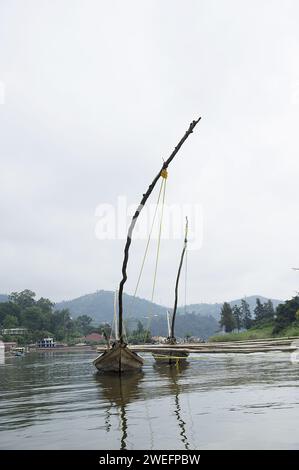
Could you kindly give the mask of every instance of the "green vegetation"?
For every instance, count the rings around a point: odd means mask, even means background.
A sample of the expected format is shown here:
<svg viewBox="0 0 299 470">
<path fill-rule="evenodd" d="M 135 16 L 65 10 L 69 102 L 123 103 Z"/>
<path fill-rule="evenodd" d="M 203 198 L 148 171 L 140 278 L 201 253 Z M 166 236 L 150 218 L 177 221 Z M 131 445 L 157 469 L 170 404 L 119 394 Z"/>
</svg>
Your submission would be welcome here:
<svg viewBox="0 0 299 470">
<path fill-rule="evenodd" d="M 299 303 L 299 297 L 297 296 L 290 299 L 292 300 L 288 300 L 283 304 L 279 305 L 276 310 L 276 316 L 274 329 L 274 333 L 278 333 L 282 330 L 287 328 L 291 326 L 295 326 L 295 327 L 299 325 L 298 317 Z"/>
<path fill-rule="evenodd" d="M 219 335 L 215 335 L 209 338 L 209 341 L 214 342 L 223 342 L 232 341 L 249 340 L 267 338 L 272 337 L 273 329 L 273 325 L 268 325 L 261 327 L 256 327 L 243 331 L 239 333 L 231 333 Z"/>
<path fill-rule="evenodd" d="M 238 329 L 239 327 L 241 322 L 239 317 L 237 320 L 238 323 L 236 325 L 236 319 L 234 315 L 233 310 L 229 303 L 225 302 L 221 310 L 220 326 L 223 327 L 225 332 L 228 333 L 232 332 L 237 325 L 238 325 Z M 236 315 L 239 315 L 239 311 L 238 314 Z"/>
<path fill-rule="evenodd" d="M 3 335 L 4 341 L 17 341 L 19 345 L 35 342 L 40 339 L 47 336 L 54 337 L 56 341 L 60 341 L 69 344 L 73 344 L 81 337 L 86 335 L 92 331 L 102 333 L 102 328 L 95 328 L 92 324 L 92 318 L 86 315 L 81 315 L 77 319 L 73 320 L 68 309 L 54 310 L 54 304 L 50 300 L 45 298 L 35 299 L 36 295 L 33 291 L 27 289 L 21 292 L 14 292 L 9 296 L 7 301 L 0 303 L 0 329 L 24 328 L 28 331 L 21 335 Z"/>
<path fill-rule="evenodd" d="M 220 324 L 228 334 L 220 334 L 211 336 L 208 340 L 218 342 L 248 340 L 268 338 L 282 337 L 299 336 L 299 297 L 297 296 L 283 303 L 278 305 L 275 311 L 271 300 L 261 304 L 260 299 L 256 299 L 256 306 L 254 310 L 255 318 L 251 319 L 248 310 L 248 306 L 243 305 L 243 309 L 229 308 L 229 304 L 224 303 L 222 308 Z M 239 332 L 241 326 L 246 330 Z M 247 324 L 252 326 L 246 329 Z"/>
<path fill-rule="evenodd" d="M 299 295 L 280 304 L 275 300 L 276 310 L 271 300 L 257 298 L 255 306 L 244 299 L 229 303 L 224 303 L 221 309 L 219 322 L 211 315 L 199 314 L 195 312 L 179 313 L 176 319 L 175 333 L 177 337 L 183 338 L 190 335 L 206 339 L 210 337 L 211 341 L 226 341 L 255 339 L 284 336 L 299 336 Z M 21 292 L 14 292 L 8 296 L 2 296 L 0 303 L 0 331 L 4 329 L 22 328 L 27 330 L 22 335 L 2 334 L 3 341 L 17 341 L 20 345 L 29 344 L 48 336 L 53 337 L 55 341 L 72 345 L 81 341 L 83 337 L 92 332 L 105 333 L 109 338 L 111 329 L 107 322 L 103 326 L 103 321 L 95 328 L 92 318 L 81 310 L 80 314 L 75 320 L 64 302 L 60 304 L 62 308 L 58 308 L 47 298 L 36 299 L 36 294 L 32 291 L 27 289 Z M 167 327 L 165 310 L 161 306 L 162 314 L 154 314 L 148 322 L 148 316 L 139 316 L 140 320 L 133 317 L 131 328 L 127 328 L 128 340 L 133 343 L 142 343 L 150 341 L 150 336 L 167 336 Z M 114 299 L 99 292 L 100 299 L 104 296 L 105 302 Z M 226 334 L 215 334 L 219 329 L 219 323 Z M 149 302 L 145 302 L 144 311 L 148 308 Z M 93 314 L 87 307 L 86 312 Z M 82 297 L 84 305 L 86 298 Z M 142 298 L 138 302 L 142 304 Z"/>
<path fill-rule="evenodd" d="M 140 344 L 147 343 L 151 342 L 151 335 L 150 330 L 144 328 L 143 324 L 139 321 L 138 320 L 137 327 L 137 328 L 131 332 L 128 336 L 128 342 L 132 344 Z"/>
<path fill-rule="evenodd" d="M 241 299 L 241 305 L 234 305 L 232 308 L 229 303 L 225 302 L 222 307 L 220 315 L 220 325 L 226 333 L 230 333 L 237 328 L 238 333 L 243 328 L 247 329 L 251 327 L 253 323 L 252 317 L 249 304 L 245 299 Z M 267 305 L 266 304 L 262 304 L 259 298 L 256 299 L 257 304 L 263 308 L 263 305 Z M 268 301 L 267 304 L 268 305 L 271 301 Z"/>
</svg>

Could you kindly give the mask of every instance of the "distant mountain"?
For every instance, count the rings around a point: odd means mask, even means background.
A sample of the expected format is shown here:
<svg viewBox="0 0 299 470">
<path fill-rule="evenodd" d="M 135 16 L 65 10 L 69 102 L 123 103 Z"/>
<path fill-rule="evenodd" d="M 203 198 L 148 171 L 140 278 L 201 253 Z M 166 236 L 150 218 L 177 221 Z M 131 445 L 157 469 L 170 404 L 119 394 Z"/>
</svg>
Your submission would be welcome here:
<svg viewBox="0 0 299 470">
<path fill-rule="evenodd" d="M 219 330 L 219 321 L 222 304 L 218 303 L 212 304 L 202 303 L 200 304 L 192 304 L 178 308 L 178 315 L 176 321 L 176 335 L 182 337 L 188 334 L 205 338 L 210 336 Z M 134 328 L 139 320 L 143 323 L 145 327 L 150 327 L 153 335 L 158 335 L 167 336 L 167 331 L 166 314 L 168 307 L 152 303 L 147 300 L 124 294 L 124 304 L 125 318 L 129 318 L 129 329 Z M 94 293 L 85 295 L 69 301 L 58 302 L 55 306 L 58 309 L 68 308 L 74 318 L 84 314 L 91 316 L 97 323 L 102 322 L 106 322 L 111 323 L 113 318 L 114 292 L 101 290 Z M 256 298 L 260 299 L 262 303 L 266 302 L 268 299 L 262 296 L 257 295 L 246 297 L 246 300 L 250 306 L 252 313 L 256 303 Z M 241 304 L 241 299 L 237 299 L 230 302 L 232 306 Z M 276 299 L 271 299 L 275 308 L 281 301 Z"/>
<path fill-rule="evenodd" d="M 101 290 L 94 293 L 89 294 L 67 301 L 56 303 L 55 308 L 60 309 L 66 308 L 69 309 L 73 317 L 85 314 L 89 315 L 99 322 L 110 322 L 113 317 L 114 292 Z M 131 317 L 147 318 L 150 314 L 152 316 L 159 315 L 166 315 L 166 312 L 169 307 L 158 305 L 144 299 L 124 294 L 124 312 Z M 212 316 L 219 320 L 222 303 L 216 303 L 212 304 L 204 303 L 192 304 L 178 308 L 178 314 L 182 314 L 186 312 L 191 313 L 199 314 L 203 316 Z M 259 295 L 245 297 L 253 313 L 256 302 L 256 298 L 260 299 L 263 304 L 269 299 Z M 241 304 L 241 299 L 237 299 L 229 302 L 232 306 Z M 279 304 L 284 301 L 276 299 L 271 299 L 275 308 Z"/>
<path fill-rule="evenodd" d="M 69 309 L 69 310 L 74 318 L 84 314 L 88 315 L 98 322 L 111 322 L 114 314 L 114 292 L 101 290 L 94 293 L 82 296 L 69 301 L 63 301 L 55 304 L 55 309 Z M 150 302 L 150 301 L 124 294 L 123 300 L 126 316 L 142 318 L 146 318 L 150 315 L 166 315 L 167 308 Z"/>
<path fill-rule="evenodd" d="M 189 335 L 207 338 L 215 333 L 219 330 L 219 321 L 222 304 L 218 303 L 211 304 L 205 303 L 192 304 L 179 308 L 176 323 L 176 336 L 183 337 Z M 167 336 L 167 329 L 166 314 L 168 307 L 152 303 L 150 301 L 124 294 L 124 305 L 125 317 L 129 329 L 134 329 L 140 320 L 146 328 L 150 327 L 153 335 Z M 73 319 L 84 314 L 91 316 L 97 324 L 105 322 L 111 323 L 114 315 L 114 292 L 101 290 L 94 293 L 89 294 L 67 301 L 59 302 L 55 304 L 55 309 L 69 309 Z M 268 299 L 262 296 L 257 295 L 246 297 L 246 300 L 250 306 L 252 313 L 256 303 L 256 298 L 260 299 L 262 303 L 266 302 Z M 229 301 L 232 306 L 241 304 L 241 299 Z M 8 301 L 8 295 L 0 295 L 0 302 Z M 283 302 L 276 299 L 271 299 L 273 303 L 274 307 Z"/>
<path fill-rule="evenodd" d="M 201 303 L 199 304 L 191 304 L 186 307 L 186 309 L 188 312 L 192 312 L 203 315 L 211 315 L 219 321 L 220 316 L 221 308 L 223 304 L 221 303 L 208 304 L 206 303 Z M 266 303 L 269 299 L 265 297 L 258 295 L 254 295 L 252 296 L 246 297 L 246 301 L 247 301 L 250 307 L 252 314 L 256 305 L 256 299 L 259 298 L 262 303 Z M 237 305 L 241 305 L 241 299 L 237 299 L 229 302 L 231 306 Z M 284 301 L 276 299 L 271 299 L 273 303 L 274 309 L 278 305 Z M 184 311 L 185 307 L 179 309 L 180 312 Z"/>
<path fill-rule="evenodd" d="M 175 326 L 175 336 L 183 338 L 188 335 L 191 336 L 199 337 L 206 339 L 214 334 L 220 330 L 219 322 L 212 316 L 198 314 L 192 313 L 186 313 L 177 315 Z M 153 336 L 168 336 L 167 328 L 167 324 L 166 317 L 162 316 L 156 316 L 158 317 L 153 317 L 149 323 L 150 329 Z M 149 326 L 146 323 L 145 326 Z"/>
</svg>

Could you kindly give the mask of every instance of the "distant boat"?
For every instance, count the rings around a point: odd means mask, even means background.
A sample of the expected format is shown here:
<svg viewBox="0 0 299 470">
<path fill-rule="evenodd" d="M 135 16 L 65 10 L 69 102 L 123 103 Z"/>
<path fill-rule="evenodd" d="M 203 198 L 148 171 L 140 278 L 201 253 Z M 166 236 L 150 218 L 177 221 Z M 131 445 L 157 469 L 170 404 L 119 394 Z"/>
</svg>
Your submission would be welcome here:
<svg viewBox="0 0 299 470">
<path fill-rule="evenodd" d="M 15 357 L 16 356 L 24 356 L 26 351 L 27 350 L 23 347 L 15 347 L 12 351 Z"/>
<path fill-rule="evenodd" d="M 133 231 L 137 221 L 137 219 L 160 177 L 167 178 L 167 170 L 169 165 L 197 124 L 200 119 L 191 122 L 188 129 L 167 160 L 163 164 L 161 169 L 154 179 L 145 193 L 144 193 L 140 203 L 133 217 L 128 230 L 127 238 L 124 250 L 124 256 L 122 268 L 122 278 L 119 286 L 118 295 L 118 337 L 112 345 L 108 344 L 107 350 L 99 356 L 93 362 L 94 366 L 101 372 L 113 372 L 120 373 L 140 370 L 143 364 L 143 359 L 137 354 L 130 349 L 124 340 L 123 317 L 123 291 L 124 285 L 127 279 L 127 267 L 129 256 L 129 249 L 131 244 Z"/>
<path fill-rule="evenodd" d="M 175 299 L 173 312 L 171 322 L 169 316 L 169 312 L 167 312 L 168 336 L 166 344 L 172 345 L 176 345 L 175 328 L 175 321 L 177 309 L 178 299 L 178 290 L 181 271 L 187 247 L 188 225 L 188 219 L 186 216 L 185 235 L 183 249 L 181 254 L 179 266 L 176 280 L 175 289 Z M 153 353 L 153 356 L 157 362 L 161 363 L 165 363 L 171 365 L 183 361 L 188 357 L 189 353 L 182 351 L 169 351 L 167 352 L 162 350 L 156 353 Z"/>
</svg>

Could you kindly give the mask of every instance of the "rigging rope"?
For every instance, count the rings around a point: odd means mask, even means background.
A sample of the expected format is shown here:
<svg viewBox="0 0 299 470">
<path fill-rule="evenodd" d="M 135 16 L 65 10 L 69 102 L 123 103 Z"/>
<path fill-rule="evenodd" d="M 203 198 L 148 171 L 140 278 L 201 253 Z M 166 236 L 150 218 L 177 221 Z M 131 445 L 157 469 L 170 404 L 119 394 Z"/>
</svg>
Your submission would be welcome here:
<svg viewBox="0 0 299 470">
<path fill-rule="evenodd" d="M 133 296 L 131 307 L 131 313 L 127 317 L 127 323 L 132 314 L 132 308 L 134 304 L 139 286 L 149 248 L 150 243 L 155 222 L 158 210 L 160 203 L 161 196 L 162 194 L 161 213 L 158 237 L 158 243 L 156 257 L 154 275 L 151 297 L 151 302 L 153 302 L 156 284 L 158 266 L 158 262 L 160 253 L 160 246 L 162 229 L 162 225 L 164 209 L 165 202 L 166 182 L 168 175 L 167 169 L 163 169 L 160 174 L 162 178 L 155 210 L 149 234 L 139 273 L 136 285 Z M 150 316 L 148 323 L 144 336 L 144 343 L 146 338 L 146 333 L 150 326 L 151 320 Z M 117 324 L 116 311 L 115 309 L 115 315 L 114 319 L 116 325 Z M 127 336 L 126 333 L 124 327 L 124 335 Z"/>
<path fill-rule="evenodd" d="M 162 179 L 161 183 L 157 202 L 151 227 L 146 246 L 145 251 L 142 262 L 136 286 L 133 297 L 135 298 L 136 296 L 139 285 L 141 278 L 148 250 L 151 239 L 151 237 L 155 221 L 157 212 L 159 205 L 161 195 L 164 181 L 164 179 Z"/>
<path fill-rule="evenodd" d="M 145 263 L 153 230 L 156 217 L 160 202 L 160 200 L 162 192 L 164 179 L 162 178 L 155 210 L 147 242 L 139 274 L 133 297 L 131 301 L 130 309 L 131 311 L 127 317 L 127 324 L 132 316 L 132 310 L 136 300 L 137 291 L 139 286 Z"/>
<path fill-rule="evenodd" d="M 161 173 L 162 178 L 163 191 L 162 204 L 160 222 L 159 226 L 158 241 L 156 257 L 154 276 L 152 291 L 151 298 L 151 302 L 153 302 L 156 284 L 158 265 L 160 250 L 161 240 L 162 228 L 164 209 L 165 201 L 166 185 L 168 174 L 166 169 L 164 169 Z M 149 318 L 146 330 L 145 329 L 144 340 L 144 344 L 146 340 L 147 331 L 149 331 L 151 326 L 152 318 L 153 315 L 152 310 L 149 315 Z"/>
<path fill-rule="evenodd" d="M 162 185 L 164 181 L 164 183 L 162 203 L 162 208 L 160 221 L 158 238 L 158 242 L 156 258 L 155 268 L 153 285 L 151 298 L 151 302 L 153 302 L 155 289 L 156 283 L 157 273 L 158 263 L 160 251 L 160 246 L 162 229 L 163 215 L 164 211 L 165 195 L 166 189 L 167 173 L 166 169 L 162 171 L 166 171 L 166 176 L 163 176 Z"/>
<path fill-rule="evenodd" d="M 185 298 L 184 300 L 185 302 L 184 311 L 186 315 L 187 311 L 186 313 L 187 300 L 187 272 L 188 266 L 187 259 L 188 251 L 186 248 L 185 259 Z"/>
</svg>

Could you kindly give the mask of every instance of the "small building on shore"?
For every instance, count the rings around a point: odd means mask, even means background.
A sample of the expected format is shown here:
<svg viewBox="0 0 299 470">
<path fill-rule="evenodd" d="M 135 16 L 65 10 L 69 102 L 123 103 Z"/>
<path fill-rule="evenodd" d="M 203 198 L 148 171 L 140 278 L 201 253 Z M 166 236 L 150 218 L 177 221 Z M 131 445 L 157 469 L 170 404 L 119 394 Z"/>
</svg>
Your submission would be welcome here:
<svg viewBox="0 0 299 470">
<path fill-rule="evenodd" d="M 37 347 L 40 348 L 54 348 L 56 346 L 55 342 L 53 338 L 47 337 L 49 338 L 44 338 L 38 341 L 37 343 Z"/>
<path fill-rule="evenodd" d="M 104 336 L 98 333 L 94 332 L 86 336 L 85 337 L 85 341 L 88 343 L 96 343 L 103 342 L 105 340 Z"/>
<path fill-rule="evenodd" d="M 12 336 L 25 335 L 27 332 L 28 331 L 27 328 L 5 328 L 3 329 L 2 329 L 1 333 L 4 335 Z"/>
<path fill-rule="evenodd" d="M 17 347 L 17 342 L 13 341 L 14 342 L 4 342 L 4 346 L 5 352 L 9 352 L 10 351 L 16 347 Z"/>
</svg>

